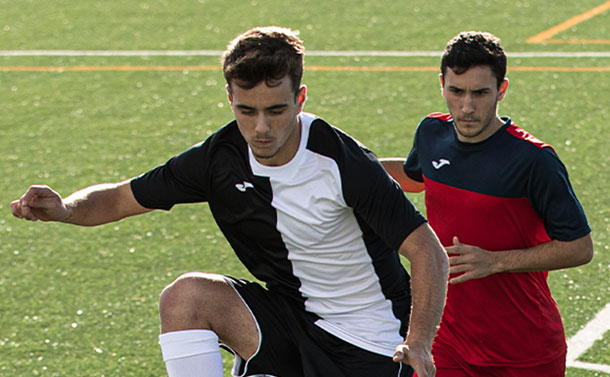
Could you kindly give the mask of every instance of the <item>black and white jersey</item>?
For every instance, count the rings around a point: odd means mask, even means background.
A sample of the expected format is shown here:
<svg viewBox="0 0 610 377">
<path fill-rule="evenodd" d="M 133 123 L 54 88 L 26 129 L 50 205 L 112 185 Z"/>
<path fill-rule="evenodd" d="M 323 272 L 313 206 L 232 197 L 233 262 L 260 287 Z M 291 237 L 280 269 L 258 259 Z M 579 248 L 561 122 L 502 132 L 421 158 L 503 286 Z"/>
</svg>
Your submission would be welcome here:
<svg viewBox="0 0 610 377">
<path fill-rule="evenodd" d="M 409 277 L 402 265 L 396 250 L 413 230 L 426 221 L 408 200 L 399 185 L 388 176 L 372 152 L 343 132 L 311 114 L 300 113 L 301 135 L 299 150 L 291 161 L 281 166 L 264 166 L 256 160 L 234 121 L 221 128 L 207 139 L 145 174 L 134 179 L 131 184 L 136 200 L 145 207 L 168 210 L 177 203 L 207 202 L 217 223 L 241 261 L 256 278 L 264 282 L 270 291 L 283 295 L 312 315 L 317 325 L 347 342 L 376 353 L 392 356 L 395 346 L 404 341 L 411 305 Z"/>
</svg>

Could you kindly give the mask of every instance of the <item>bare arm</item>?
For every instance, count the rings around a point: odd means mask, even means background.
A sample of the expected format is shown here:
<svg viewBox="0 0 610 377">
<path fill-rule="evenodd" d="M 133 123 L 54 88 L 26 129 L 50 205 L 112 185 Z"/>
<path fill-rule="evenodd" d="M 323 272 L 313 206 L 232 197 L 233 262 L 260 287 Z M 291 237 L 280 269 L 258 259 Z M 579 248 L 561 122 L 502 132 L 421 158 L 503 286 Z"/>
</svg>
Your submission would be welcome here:
<svg viewBox="0 0 610 377">
<path fill-rule="evenodd" d="M 455 284 L 501 272 L 514 272 L 545 271 L 573 267 L 588 263 L 593 257 L 593 247 L 591 235 L 589 234 L 575 240 L 566 242 L 554 240 L 530 248 L 492 252 L 470 245 L 462 244 L 456 236 L 453 240 L 454 245 L 447 248 L 447 253 L 457 255 L 449 257 L 450 265 L 450 273 L 464 273 L 450 280 L 450 283 Z"/>
<path fill-rule="evenodd" d="M 74 193 L 64 199 L 56 192 L 47 186 L 34 185 L 29 188 L 20 199 L 11 202 L 11 211 L 15 217 L 32 221 L 52 221 L 68 223 L 85 226 L 92 226 L 120 220 L 126 217 L 147 212 L 151 210 L 141 206 L 136 200 L 131 190 L 130 180 L 117 183 L 100 184 L 85 188 Z"/>
<path fill-rule="evenodd" d="M 404 344 L 397 347 L 394 357 L 394 361 L 402 361 L 411 365 L 420 377 L 434 376 L 435 370 L 431 355 L 431 347 L 439 325 L 445 301 L 448 272 L 448 263 L 446 253 L 436 235 L 426 222 L 419 227 L 407 237 L 401 246 L 399 252 L 409 260 L 411 265 L 411 279 L 412 309 L 408 333 Z"/>
<path fill-rule="evenodd" d="M 378 161 L 380 161 L 387 173 L 395 180 L 396 180 L 405 192 L 420 192 L 424 190 L 424 186 L 423 182 L 419 182 L 412 179 L 405 174 L 403 167 L 404 159 L 394 158 L 382 158 Z"/>
</svg>

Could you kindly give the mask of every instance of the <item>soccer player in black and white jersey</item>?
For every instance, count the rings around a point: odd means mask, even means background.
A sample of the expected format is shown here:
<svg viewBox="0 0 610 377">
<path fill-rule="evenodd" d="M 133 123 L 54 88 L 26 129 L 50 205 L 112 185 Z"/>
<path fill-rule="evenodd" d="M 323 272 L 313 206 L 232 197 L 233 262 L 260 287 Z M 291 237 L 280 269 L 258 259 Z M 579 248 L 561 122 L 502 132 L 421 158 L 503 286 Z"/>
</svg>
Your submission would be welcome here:
<svg viewBox="0 0 610 377">
<path fill-rule="evenodd" d="M 78 191 L 64 198 L 47 186 L 34 185 L 10 205 L 15 216 L 29 220 L 57 221 L 81 225 L 97 225 L 159 209 L 168 210 L 180 203 L 208 202 L 214 218 L 243 264 L 266 286 L 217 274 L 194 272 L 180 276 L 162 292 L 160 302 L 161 328 L 160 343 L 169 376 L 223 376 L 219 344 L 235 353 L 234 376 L 265 374 L 280 376 L 335 377 L 410 376 L 415 369 L 420 377 L 436 375 L 430 350 L 444 305 L 448 264 L 445 252 L 425 219 L 406 198 L 400 186 L 388 176 L 372 152 L 346 134 L 316 116 L 302 112 L 307 92 L 302 79 L 304 46 L 292 30 L 272 26 L 248 30 L 230 43 L 222 59 L 228 97 L 235 119 L 203 141 L 148 172 L 125 182 L 95 185 Z M 400 263 L 399 252 L 410 261 L 411 278 Z"/>
</svg>

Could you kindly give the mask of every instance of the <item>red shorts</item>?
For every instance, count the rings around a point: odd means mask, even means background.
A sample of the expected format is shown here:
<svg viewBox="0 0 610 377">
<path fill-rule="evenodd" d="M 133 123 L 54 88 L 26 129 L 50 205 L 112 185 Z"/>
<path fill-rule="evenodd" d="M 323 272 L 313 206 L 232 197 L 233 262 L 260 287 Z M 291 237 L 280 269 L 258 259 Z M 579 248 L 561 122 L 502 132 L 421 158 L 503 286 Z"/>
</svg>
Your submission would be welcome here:
<svg viewBox="0 0 610 377">
<path fill-rule="evenodd" d="M 530 367 L 496 367 L 478 366 L 466 363 L 462 360 L 457 360 L 453 358 L 449 360 L 444 358 L 441 360 L 442 356 L 435 354 L 435 361 L 437 365 L 436 377 L 487 377 L 491 376 L 498 377 L 564 377 L 566 368 L 566 359 L 565 354 L 549 363 Z M 418 375 L 414 373 L 414 377 Z"/>
</svg>

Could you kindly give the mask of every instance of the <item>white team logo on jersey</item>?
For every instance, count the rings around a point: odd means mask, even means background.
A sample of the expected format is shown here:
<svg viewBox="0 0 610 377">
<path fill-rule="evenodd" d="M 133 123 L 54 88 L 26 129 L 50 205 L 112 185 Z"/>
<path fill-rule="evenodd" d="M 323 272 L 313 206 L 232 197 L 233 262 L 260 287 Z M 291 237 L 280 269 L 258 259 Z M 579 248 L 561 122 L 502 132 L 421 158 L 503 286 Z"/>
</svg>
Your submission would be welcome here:
<svg viewBox="0 0 610 377">
<path fill-rule="evenodd" d="M 247 181 L 243 181 L 243 183 L 237 183 L 235 186 L 239 191 L 244 192 L 249 188 L 254 188 L 253 184 Z"/>
<path fill-rule="evenodd" d="M 440 159 L 438 162 L 433 160 L 432 163 L 433 167 L 437 170 L 446 165 L 450 165 L 450 161 L 446 159 L 442 158 L 444 159 Z"/>
</svg>

